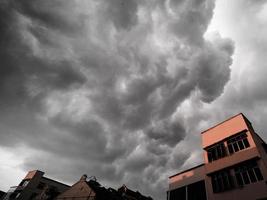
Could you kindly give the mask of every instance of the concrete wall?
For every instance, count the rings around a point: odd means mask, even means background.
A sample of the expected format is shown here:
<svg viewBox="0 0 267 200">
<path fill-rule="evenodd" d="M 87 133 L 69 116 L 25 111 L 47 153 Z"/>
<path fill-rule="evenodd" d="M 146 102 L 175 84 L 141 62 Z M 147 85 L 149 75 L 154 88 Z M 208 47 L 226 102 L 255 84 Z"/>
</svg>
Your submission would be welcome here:
<svg viewBox="0 0 267 200">
<path fill-rule="evenodd" d="M 41 177 L 43 178 L 39 181 L 44 183 L 48 186 L 57 188 L 57 190 L 61 193 L 67 190 L 70 186 L 64 184 L 54 180 L 44 177 Z"/>
<path fill-rule="evenodd" d="M 61 194 L 55 199 L 58 200 L 73 200 L 77 199 L 82 200 L 91 200 L 95 199 L 96 194 L 95 193 L 84 180 L 80 180 L 72 186 L 67 190 Z"/>
<path fill-rule="evenodd" d="M 173 176 L 169 178 L 169 190 L 171 190 L 182 187 L 182 186 L 189 185 L 189 184 L 197 182 L 201 180 L 204 180 L 205 174 L 204 164 L 200 166 L 193 169 L 177 175 Z"/>
<path fill-rule="evenodd" d="M 202 143 L 203 149 L 213 144 L 223 140 L 226 138 L 236 134 L 244 130 L 248 130 L 248 127 L 242 114 L 239 114 L 211 128 L 203 132 L 202 133 Z"/>
</svg>

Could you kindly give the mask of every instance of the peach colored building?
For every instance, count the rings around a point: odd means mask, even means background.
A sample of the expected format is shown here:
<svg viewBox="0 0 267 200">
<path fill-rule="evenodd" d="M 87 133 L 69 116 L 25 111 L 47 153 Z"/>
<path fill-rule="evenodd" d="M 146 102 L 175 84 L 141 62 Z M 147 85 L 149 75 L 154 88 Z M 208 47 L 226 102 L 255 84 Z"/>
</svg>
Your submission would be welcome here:
<svg viewBox="0 0 267 200">
<path fill-rule="evenodd" d="M 267 200 L 267 145 L 254 130 L 249 120 L 241 113 L 203 132 L 202 133 L 203 157 L 204 163 L 200 165 L 169 177 L 169 190 L 167 193 L 167 200 L 232 200 L 236 199 L 249 200 Z"/>
</svg>

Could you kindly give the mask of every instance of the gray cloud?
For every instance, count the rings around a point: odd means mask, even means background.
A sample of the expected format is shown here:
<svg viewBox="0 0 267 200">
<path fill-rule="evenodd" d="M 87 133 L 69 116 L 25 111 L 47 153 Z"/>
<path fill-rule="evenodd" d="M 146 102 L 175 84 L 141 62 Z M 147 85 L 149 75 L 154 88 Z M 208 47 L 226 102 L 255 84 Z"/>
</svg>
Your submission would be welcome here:
<svg viewBox="0 0 267 200">
<path fill-rule="evenodd" d="M 179 20 L 175 19 L 170 23 L 170 29 L 173 30 L 177 37 L 184 39 L 188 42 L 192 43 L 193 44 L 202 44 L 203 40 L 203 34 L 204 34 L 211 19 L 213 11 L 214 3 L 214 1 L 197 0 L 187 1 L 176 1 L 172 0 L 174 1 L 170 1 L 170 9 L 175 9 L 172 11 L 180 13 L 179 14 Z M 187 25 L 190 24 L 190 26 Z"/>
<path fill-rule="evenodd" d="M 50 2 L 40 0 L 36 1 L 31 0 L 29 1 L 24 1 L 12 0 L 10 4 L 16 9 L 16 11 L 22 14 L 31 19 L 33 23 L 37 23 L 38 25 L 53 29 L 60 31 L 65 34 L 72 33 L 77 33 L 77 30 L 81 31 L 84 27 L 85 19 L 86 16 L 76 12 L 66 12 L 67 10 L 71 10 L 74 5 L 71 0 L 63 1 L 58 0 L 52 3 Z M 50 39 L 48 38 L 42 37 L 42 39 Z M 34 29 L 31 31 L 39 31 Z"/>
<path fill-rule="evenodd" d="M 97 176 L 99 180 L 113 187 L 118 187 L 124 183 L 157 199 L 163 199 L 165 195 L 167 177 L 173 172 L 186 166 L 194 159 L 195 145 L 186 146 L 187 143 L 195 144 L 199 142 L 199 138 L 188 139 L 192 133 L 188 123 L 193 119 L 183 113 L 184 105 L 192 99 L 200 104 L 211 103 L 221 95 L 227 82 L 230 78 L 230 68 L 234 46 L 232 41 L 218 36 L 215 40 L 207 41 L 203 36 L 211 19 L 214 6 L 214 1 L 135 1 L 67 1 L 59 0 L 54 2 L 34 1 L 2 1 L 0 9 L 0 55 L 2 60 L 0 86 L 1 90 L 0 145 L 10 148 L 16 145 L 21 145 L 28 150 L 28 155 L 21 166 L 24 170 L 39 168 L 54 176 L 73 183 L 84 173 Z"/>
<path fill-rule="evenodd" d="M 163 121 L 158 122 L 155 126 L 153 126 L 148 130 L 146 135 L 151 139 L 158 141 L 161 144 L 166 144 L 171 147 L 175 145 L 181 140 L 183 139 L 185 132 L 184 127 L 176 121 L 175 122 L 171 122 L 168 120 L 167 122 Z"/>
<path fill-rule="evenodd" d="M 227 7 L 227 14 L 223 20 L 225 23 L 220 28 L 217 24 L 216 31 L 221 31 L 223 35 L 230 37 L 235 41 L 235 52 L 233 58 L 233 63 L 231 69 L 232 73 L 231 78 L 224 89 L 224 93 L 213 103 L 205 105 L 200 115 L 205 115 L 205 121 L 211 121 L 207 119 L 213 119 L 214 122 L 222 120 L 236 113 L 243 112 L 252 122 L 255 126 L 256 130 L 258 129 L 261 136 L 266 140 L 266 135 L 264 132 L 265 124 L 264 120 L 266 115 L 264 109 L 266 101 L 265 82 L 266 66 L 265 62 L 266 46 L 267 42 L 265 36 L 266 32 L 266 28 L 263 28 L 266 21 L 263 17 L 266 13 L 266 2 L 262 1 L 251 1 L 249 0 L 244 2 L 238 1 Z M 231 52 L 231 48 L 220 43 L 216 43 L 220 45 L 222 50 L 227 52 Z M 223 18 L 218 13 L 215 17 L 213 27 Z M 218 3 L 218 9 L 225 9 L 225 7 L 229 2 Z M 232 21 L 233 18 L 238 18 L 241 24 L 235 25 Z M 209 113 L 208 110 L 213 110 L 213 114 Z M 214 36 L 210 38 L 214 41 Z M 247 22 L 244 25 L 243 22 Z"/>
<path fill-rule="evenodd" d="M 225 67 L 232 64 L 232 60 L 230 56 L 233 54 L 233 45 L 231 41 L 227 40 L 223 40 L 219 39 L 216 43 L 217 47 L 215 50 L 213 46 L 208 46 L 201 54 L 198 59 L 196 63 L 197 67 L 195 72 L 196 74 L 194 79 L 198 81 L 197 85 L 201 92 L 203 96 L 202 100 L 208 102 L 212 101 L 218 97 L 223 92 L 224 86 L 228 81 L 230 77 L 230 69 Z"/>
<path fill-rule="evenodd" d="M 104 0 L 104 6 L 107 2 L 106 10 L 105 10 L 107 17 L 107 19 L 112 19 L 112 21 L 117 29 L 122 29 L 120 28 L 129 29 L 136 24 L 138 20 L 137 15 L 137 10 L 138 4 L 137 6 L 137 1 L 131 0 L 130 0 L 126 2 L 122 0 L 113 0 L 106 2 Z"/>
</svg>

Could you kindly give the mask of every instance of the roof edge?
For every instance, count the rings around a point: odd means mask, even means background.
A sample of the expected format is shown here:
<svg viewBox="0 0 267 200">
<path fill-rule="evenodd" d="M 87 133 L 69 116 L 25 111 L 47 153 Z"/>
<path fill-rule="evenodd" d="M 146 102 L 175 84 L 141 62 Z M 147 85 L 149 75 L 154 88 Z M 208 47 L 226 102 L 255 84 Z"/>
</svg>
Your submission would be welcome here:
<svg viewBox="0 0 267 200">
<path fill-rule="evenodd" d="M 68 187 L 72 187 L 71 186 L 56 180 L 46 177 L 43 176 L 42 178 L 56 183 L 64 185 Z"/>
<path fill-rule="evenodd" d="M 204 164 L 203 162 L 202 164 L 200 164 L 196 166 L 185 170 L 177 173 L 171 176 L 169 176 L 169 179 L 173 177 L 181 174 L 189 171 L 200 167 L 205 165 Z"/>
<path fill-rule="evenodd" d="M 201 132 L 201 134 L 202 134 L 220 125 L 236 117 L 240 115 L 246 120 L 251 123 L 244 115 L 243 113 L 239 113 L 235 115 L 217 124 Z"/>
</svg>

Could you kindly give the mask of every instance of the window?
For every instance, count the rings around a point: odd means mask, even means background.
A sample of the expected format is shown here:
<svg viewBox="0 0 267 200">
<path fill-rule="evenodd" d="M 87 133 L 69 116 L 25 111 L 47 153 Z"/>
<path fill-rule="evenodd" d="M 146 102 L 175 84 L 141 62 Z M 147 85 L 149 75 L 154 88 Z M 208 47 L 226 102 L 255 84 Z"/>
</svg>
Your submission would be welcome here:
<svg viewBox="0 0 267 200">
<path fill-rule="evenodd" d="M 236 180 L 238 185 L 241 186 L 245 184 L 248 184 L 263 180 L 263 177 L 259 168 L 256 162 L 257 161 L 251 161 L 241 165 L 234 168 Z"/>
<path fill-rule="evenodd" d="M 169 200 L 206 200 L 206 193 L 205 184 L 204 180 L 202 180 L 182 187 L 171 191 L 168 193 L 169 197 Z"/>
<path fill-rule="evenodd" d="M 23 180 L 19 185 L 20 186 L 26 187 L 30 181 L 29 179 L 25 179 L 27 180 Z"/>
<path fill-rule="evenodd" d="M 247 138 L 247 134 L 246 133 L 243 133 L 239 134 L 239 135 L 229 139 L 228 141 L 227 139 L 227 143 L 228 149 L 230 154 L 234 154 L 232 153 L 237 152 L 241 150 L 249 147 L 250 146 Z"/>
<path fill-rule="evenodd" d="M 185 200 L 186 198 L 186 187 L 183 187 L 170 191 L 170 200 L 179 200 L 177 199 Z"/>
<path fill-rule="evenodd" d="M 207 150 L 208 155 L 208 159 L 210 163 L 211 162 L 218 159 L 226 156 L 226 154 L 225 147 L 223 143 L 220 143 L 211 147 Z"/>
<path fill-rule="evenodd" d="M 205 182 L 203 180 L 189 185 L 187 187 L 187 194 L 188 200 L 205 200 L 207 199 L 206 196 Z"/>
<path fill-rule="evenodd" d="M 211 175 L 212 185 L 214 194 L 215 193 L 222 192 L 234 188 L 233 180 L 231 175 L 230 174 L 229 170 L 227 170 L 223 171 L 217 172 Z"/>
</svg>

